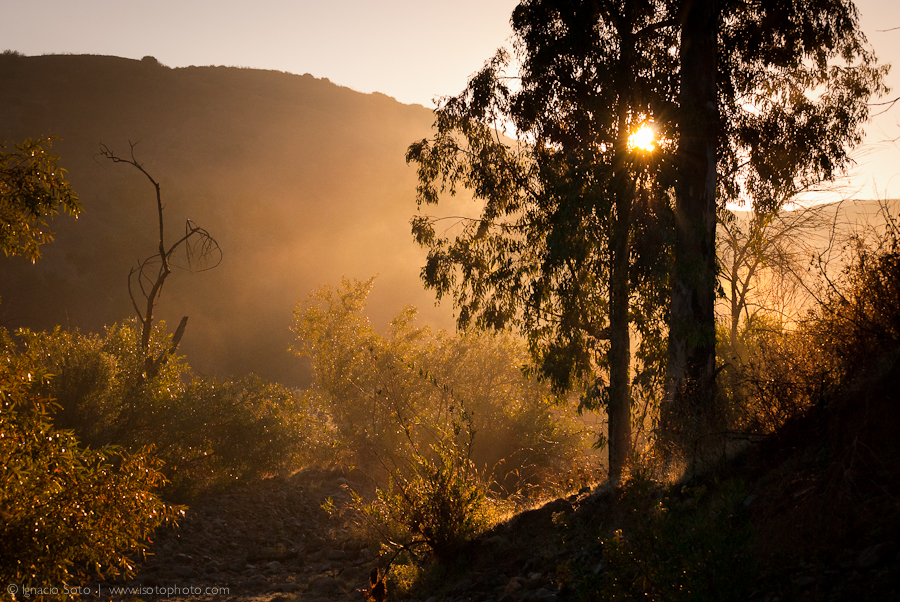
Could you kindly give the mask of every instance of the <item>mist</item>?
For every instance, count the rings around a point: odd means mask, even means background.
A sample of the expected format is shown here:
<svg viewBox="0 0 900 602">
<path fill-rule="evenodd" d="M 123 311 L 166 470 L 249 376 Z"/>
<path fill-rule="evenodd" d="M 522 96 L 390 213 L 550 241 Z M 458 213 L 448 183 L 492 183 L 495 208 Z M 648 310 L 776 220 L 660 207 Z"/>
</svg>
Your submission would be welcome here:
<svg viewBox="0 0 900 602">
<path fill-rule="evenodd" d="M 421 322 L 440 328 L 454 327 L 450 302 L 436 308 L 433 293 L 423 290 L 418 274 L 425 255 L 410 235 L 409 219 L 415 214 L 415 170 L 403 160 L 409 142 L 430 135 L 432 111 L 378 94 L 362 94 L 309 75 L 219 67 L 169 68 L 148 57 L 141 61 L 99 56 L 9 57 L 0 62 L 0 76 L 6 84 L 0 92 L 0 138 L 13 141 L 38 136 L 58 136 L 53 146 L 85 208 L 78 220 L 60 216 L 50 224 L 56 240 L 43 248 L 43 258 L 34 264 L 16 257 L 0 265 L 0 322 L 9 328 L 49 329 L 56 325 L 95 332 L 134 315 L 126 283 L 129 270 L 157 250 L 155 191 L 149 181 L 131 165 L 115 164 L 98 155 L 101 142 L 121 157 L 133 155 L 161 185 L 167 240 L 177 240 L 188 218 L 211 233 L 223 251 L 222 263 L 212 271 L 190 272 L 185 256 L 177 256 L 156 312 L 172 329 L 185 314 L 190 319 L 180 348 L 197 372 L 223 378 L 253 373 L 296 387 L 308 384 L 308 371 L 288 349 L 293 340 L 289 328 L 293 309 L 313 288 L 351 278 L 379 277 L 368 310 L 373 324 L 379 330 L 406 304 L 417 305 Z"/>
</svg>

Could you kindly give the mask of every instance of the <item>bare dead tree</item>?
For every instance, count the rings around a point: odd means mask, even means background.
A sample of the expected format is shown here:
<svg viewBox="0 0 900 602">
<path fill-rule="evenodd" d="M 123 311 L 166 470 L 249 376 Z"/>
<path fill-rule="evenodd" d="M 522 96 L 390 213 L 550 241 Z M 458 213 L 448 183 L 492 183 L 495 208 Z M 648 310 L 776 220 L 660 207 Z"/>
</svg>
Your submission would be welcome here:
<svg viewBox="0 0 900 602">
<path fill-rule="evenodd" d="M 739 350 L 738 330 L 742 319 L 747 323 L 759 314 L 773 316 L 784 322 L 791 322 L 811 302 L 810 285 L 807 281 L 810 263 L 822 241 L 823 232 L 827 232 L 830 218 L 826 206 L 799 207 L 795 210 L 769 213 L 750 212 L 740 216 L 727 212 L 720 215 L 718 250 L 724 296 L 728 306 L 728 320 L 732 349 Z"/>
<path fill-rule="evenodd" d="M 150 352 L 150 339 L 155 308 L 160 298 L 164 283 L 172 271 L 172 257 L 180 249 L 184 250 L 189 270 L 204 271 L 220 265 L 223 255 L 218 243 L 205 229 L 198 226 L 190 219 L 186 220 L 184 234 L 171 245 L 166 246 L 163 215 L 164 207 L 162 202 L 160 185 L 137 160 L 134 154 L 136 143 L 130 143 L 130 157 L 124 158 L 117 155 L 104 144 L 100 144 L 100 154 L 114 163 L 124 163 L 137 169 L 153 184 L 156 195 L 159 240 L 157 252 L 140 262 L 137 267 L 131 269 L 128 276 L 128 289 L 133 307 L 141 323 L 141 348 L 145 356 L 145 373 L 147 379 L 154 378 L 171 355 L 175 353 L 185 330 L 188 318 L 184 316 L 174 334 L 170 346 L 154 358 Z M 140 304 L 136 294 L 136 288 L 142 300 Z"/>
</svg>

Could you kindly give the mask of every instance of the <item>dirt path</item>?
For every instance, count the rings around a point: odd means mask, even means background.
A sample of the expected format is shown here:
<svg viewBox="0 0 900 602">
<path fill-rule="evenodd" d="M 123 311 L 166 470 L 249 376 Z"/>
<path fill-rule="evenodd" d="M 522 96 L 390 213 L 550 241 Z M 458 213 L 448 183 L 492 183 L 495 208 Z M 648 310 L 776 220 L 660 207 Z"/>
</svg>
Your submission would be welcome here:
<svg viewBox="0 0 900 602">
<path fill-rule="evenodd" d="M 185 600 L 199 602 L 203 600 L 261 602 L 288 601 L 361 601 L 369 572 L 376 558 L 376 552 L 353 538 L 338 515 L 349 508 L 351 486 L 357 490 L 362 485 L 350 481 L 340 472 L 304 471 L 285 479 L 276 478 L 195 502 L 178 527 L 159 532 L 150 549 L 151 554 L 139 567 L 135 578 L 124 584 L 99 584 L 100 599 Z M 328 498 L 338 511 L 330 514 L 321 508 Z M 130 596 L 118 588 L 130 588 Z"/>
</svg>

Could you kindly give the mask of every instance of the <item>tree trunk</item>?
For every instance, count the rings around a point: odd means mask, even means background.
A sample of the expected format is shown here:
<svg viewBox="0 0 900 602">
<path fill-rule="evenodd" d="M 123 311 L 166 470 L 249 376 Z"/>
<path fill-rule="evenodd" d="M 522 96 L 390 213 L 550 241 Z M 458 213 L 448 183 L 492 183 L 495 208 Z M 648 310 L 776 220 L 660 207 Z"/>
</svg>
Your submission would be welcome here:
<svg viewBox="0 0 900 602">
<path fill-rule="evenodd" d="M 708 429 L 714 416 L 715 388 L 715 326 L 714 305 L 716 285 L 715 239 L 716 217 L 716 173 L 718 118 L 716 86 L 717 51 L 717 8 L 715 0 L 685 0 L 682 15 L 680 59 L 681 73 L 679 131 L 679 178 L 676 192 L 675 215 L 676 224 L 672 294 L 670 306 L 669 363 L 670 382 L 667 400 L 662 413 L 663 436 L 677 447 L 686 448 Z"/>
<path fill-rule="evenodd" d="M 608 358 L 609 362 L 609 402 L 608 406 L 609 428 L 609 476 L 611 481 L 619 481 L 632 450 L 630 370 L 629 300 L 630 294 L 629 272 L 630 256 L 630 218 L 634 187 L 626 182 L 624 190 L 617 190 L 616 211 L 612 241 L 613 247 L 610 286 L 610 345 Z"/>
<path fill-rule="evenodd" d="M 620 481 L 626 464 L 632 451 L 631 413 L 629 312 L 630 302 L 630 247 L 631 213 L 635 191 L 635 176 L 629 168 L 627 159 L 631 100 L 630 94 L 624 94 L 618 109 L 618 136 L 615 163 L 615 218 L 612 223 L 611 245 L 609 329 L 610 337 L 610 346 L 608 354 L 609 370 L 608 408 L 609 428 L 609 479 L 615 482 Z M 634 42 L 630 29 L 620 29 L 621 42 L 620 76 L 624 82 L 632 81 Z M 631 28 L 631 18 L 625 18 L 625 26 Z"/>
</svg>

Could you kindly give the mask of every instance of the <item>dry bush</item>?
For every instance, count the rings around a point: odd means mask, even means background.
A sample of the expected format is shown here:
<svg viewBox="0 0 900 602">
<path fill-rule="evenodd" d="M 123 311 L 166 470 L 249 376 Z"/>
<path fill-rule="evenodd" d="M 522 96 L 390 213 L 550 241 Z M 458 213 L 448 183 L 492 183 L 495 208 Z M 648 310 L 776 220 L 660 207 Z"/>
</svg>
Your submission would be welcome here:
<svg viewBox="0 0 900 602">
<path fill-rule="evenodd" d="M 743 326 L 740 343 L 747 349 L 747 362 L 729 365 L 720 381 L 725 395 L 731 402 L 731 424 L 740 430 L 770 433 L 792 418 L 805 412 L 810 406 L 833 398 L 833 394 L 869 369 L 878 359 L 900 348 L 900 230 L 895 218 L 886 213 L 886 228 L 877 236 L 858 236 L 851 242 L 851 258 L 839 275 L 833 278 L 823 269 L 821 275 L 824 282 L 818 303 L 792 330 L 771 319 L 756 319 Z M 720 338 L 720 356 L 736 355 Z"/>
<path fill-rule="evenodd" d="M 522 368 L 530 359 L 523 343 L 511 336 L 480 332 L 453 335 L 414 326 L 415 310 L 408 307 L 392 321 L 386 335 L 376 334 L 363 313 L 373 281 L 361 282 L 345 281 L 339 290 L 324 286 L 296 308 L 293 329 L 298 335 L 297 354 L 311 357 L 316 382 L 313 390 L 328 411 L 339 441 L 339 461 L 362 468 L 382 482 L 403 457 L 411 457 L 413 446 L 425 449 L 441 441 L 460 411 L 469 416 L 475 436 L 469 458 L 500 492 L 507 495 L 530 491 L 556 482 L 562 474 L 577 466 L 588 436 L 550 394 L 548 386 L 524 375 Z"/>
</svg>

